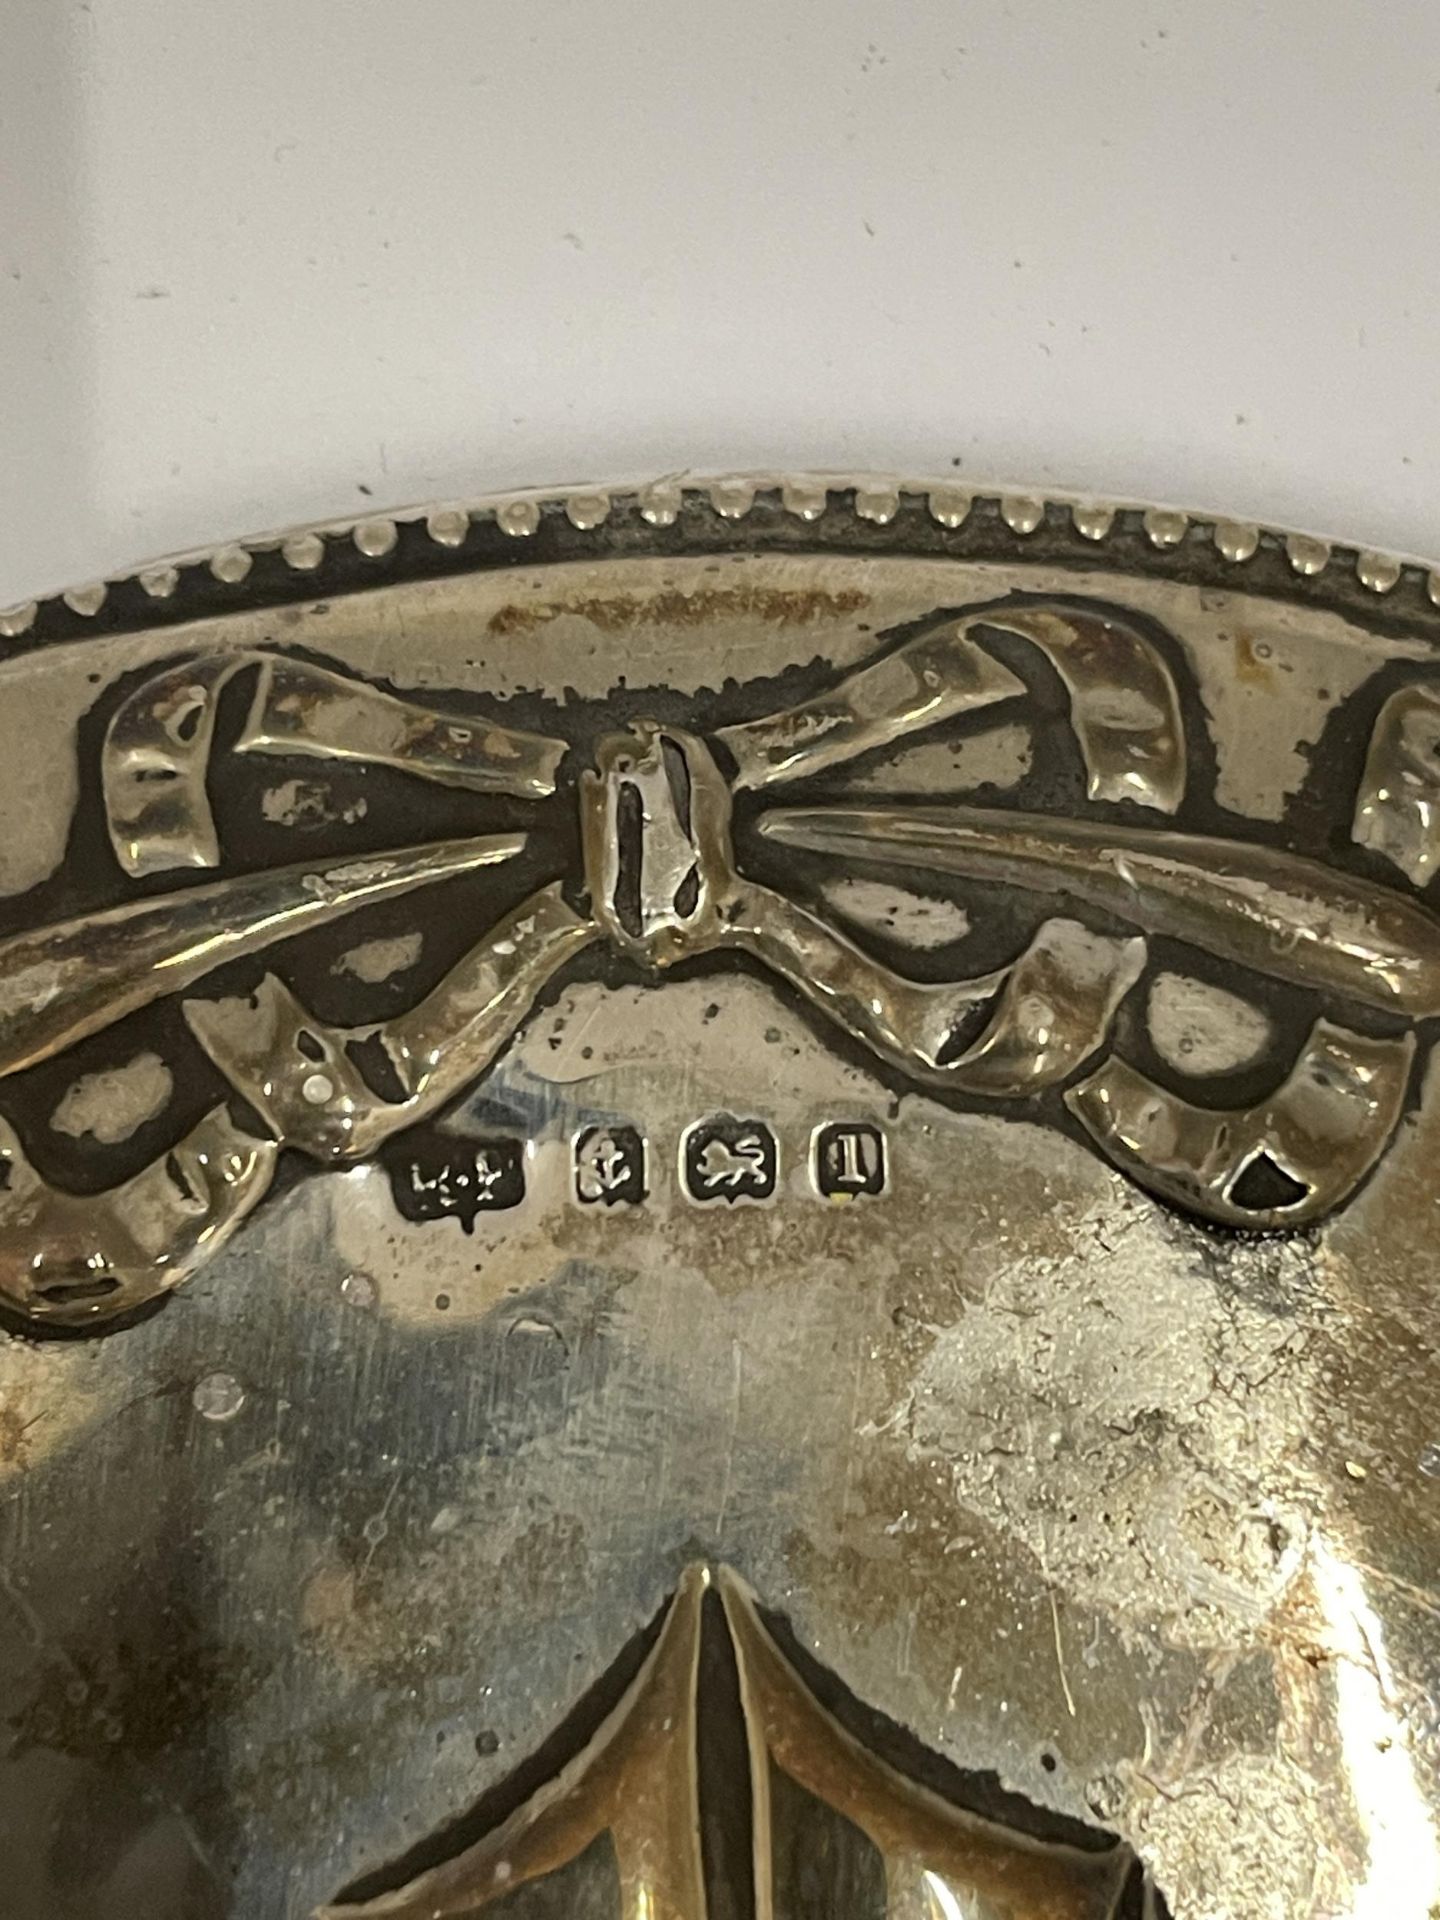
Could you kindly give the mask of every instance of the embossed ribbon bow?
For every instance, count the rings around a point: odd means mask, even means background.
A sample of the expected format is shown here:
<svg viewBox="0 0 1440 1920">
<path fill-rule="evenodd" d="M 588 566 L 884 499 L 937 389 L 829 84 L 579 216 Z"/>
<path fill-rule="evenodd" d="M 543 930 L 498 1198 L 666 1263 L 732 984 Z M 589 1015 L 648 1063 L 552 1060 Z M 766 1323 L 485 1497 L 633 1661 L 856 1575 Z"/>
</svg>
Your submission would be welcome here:
<svg viewBox="0 0 1440 1920">
<path fill-rule="evenodd" d="M 600 742 L 579 782 L 584 874 L 557 877 L 499 920 L 414 1008 L 387 1023 L 341 1030 L 318 1023 L 276 973 L 248 1000 L 187 999 L 188 1027 L 266 1130 L 258 1138 L 220 1105 L 162 1160 L 122 1187 L 84 1198 L 48 1187 L 0 1120 L 10 1182 L 0 1205 L 0 1291 L 30 1316 L 74 1321 L 111 1317 L 178 1283 L 262 1198 L 284 1146 L 328 1162 L 356 1159 L 452 1100 L 493 1063 L 550 979 L 587 945 L 606 940 L 650 970 L 726 950 L 748 954 L 906 1076 L 968 1097 L 1008 1099 L 1063 1087 L 1065 1112 L 1133 1179 L 1166 1199 L 1228 1226 L 1279 1227 L 1312 1221 L 1356 1188 L 1382 1152 L 1402 1113 L 1416 1047 L 1411 1025 L 1440 1013 L 1440 940 L 1435 919 L 1414 899 L 1273 847 L 1143 824 L 1175 813 L 1186 793 L 1186 731 L 1174 678 L 1159 648 L 1135 622 L 1067 604 L 1010 604 L 939 619 L 803 704 L 701 737 L 646 721 Z M 1122 820 L 1060 817 L 967 805 L 819 805 L 761 813 L 756 830 L 768 844 L 940 881 L 977 880 L 1065 900 L 1127 930 L 1098 931 L 1068 912 L 1046 919 L 1005 966 L 968 979 L 920 982 L 881 964 L 815 912 L 744 872 L 731 840 L 732 794 L 778 790 L 949 720 L 1022 697 L 1026 686 L 982 641 L 986 628 L 1018 638 L 1046 655 L 1064 686 L 1091 802 L 1132 804 Z M 276 655 L 243 653 L 170 667 L 142 684 L 113 715 L 103 749 L 103 791 L 114 854 L 129 877 L 221 864 L 206 787 L 221 692 L 243 670 L 257 673 L 254 696 L 233 752 L 366 762 L 449 787 L 539 801 L 555 795 L 565 742 L 435 710 L 328 669 Z M 527 836 L 506 832 L 367 857 L 321 870 L 301 864 L 149 897 L 0 942 L 0 1078 L 50 1058 L 157 998 L 186 992 L 222 964 L 386 898 L 515 857 Z M 1145 970 L 1148 935 L 1173 939 L 1379 1018 L 1376 1032 L 1321 1017 L 1267 1100 L 1240 1110 L 1191 1103 L 1106 1049 L 1117 1009 Z M 1389 703 L 1377 728 L 1355 833 L 1409 871 L 1431 857 L 1413 788 L 1385 785 L 1414 715 L 1395 701 L 1435 698 L 1413 687 Z M 1254 1199 L 1245 1178 L 1262 1161 L 1283 1183 Z"/>
</svg>

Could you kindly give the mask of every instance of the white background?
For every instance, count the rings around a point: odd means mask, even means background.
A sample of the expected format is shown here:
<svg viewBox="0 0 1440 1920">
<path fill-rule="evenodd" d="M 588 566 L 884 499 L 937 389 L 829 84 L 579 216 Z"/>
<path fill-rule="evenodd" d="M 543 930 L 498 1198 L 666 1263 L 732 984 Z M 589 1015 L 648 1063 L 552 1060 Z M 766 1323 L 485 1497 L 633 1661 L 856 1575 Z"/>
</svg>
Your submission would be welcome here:
<svg viewBox="0 0 1440 1920">
<path fill-rule="evenodd" d="M 1440 556 L 1440 6 L 1433 1 L 909 0 L 644 0 L 0 0 L 0 604 L 174 549 L 290 522 L 519 484 L 755 465 L 894 468 L 1176 501 Z"/>
</svg>

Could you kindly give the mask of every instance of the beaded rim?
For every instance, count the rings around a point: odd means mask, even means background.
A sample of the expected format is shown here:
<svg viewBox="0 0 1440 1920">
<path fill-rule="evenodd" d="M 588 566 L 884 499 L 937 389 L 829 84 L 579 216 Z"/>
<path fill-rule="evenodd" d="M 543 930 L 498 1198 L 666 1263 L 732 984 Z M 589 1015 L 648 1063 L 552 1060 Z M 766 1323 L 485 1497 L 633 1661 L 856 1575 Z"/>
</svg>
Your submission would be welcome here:
<svg viewBox="0 0 1440 1920">
<path fill-rule="evenodd" d="M 406 528 L 420 527 L 438 556 L 464 548 L 476 527 L 492 526 L 505 542 L 526 543 L 552 518 L 583 535 L 636 515 L 650 529 L 669 529 L 697 510 L 733 528 L 762 512 L 772 533 L 777 513 L 799 530 L 846 522 L 869 535 L 917 508 L 933 531 L 958 535 L 982 523 L 997 536 L 982 555 L 969 540 L 955 557 L 1005 559 L 1007 544 L 1018 559 L 1040 531 L 1073 544 L 1072 563 L 1092 562 L 1123 536 L 1140 533 L 1152 559 L 1184 560 L 1191 572 L 1203 557 L 1238 570 L 1269 554 L 1280 555 L 1292 586 L 1321 582 L 1403 602 L 1410 614 L 1440 610 L 1440 568 L 1374 550 L 1212 515 L 1069 495 L 960 485 L 952 481 L 905 481 L 882 475 L 748 473 L 707 477 L 675 476 L 640 484 L 529 489 L 309 525 L 162 558 L 134 571 L 0 609 L 0 640 L 72 638 L 113 603 L 117 590 L 137 591 L 156 611 L 177 614 L 186 582 L 197 580 L 240 594 L 260 557 L 274 554 L 297 585 L 307 584 L 341 553 L 368 562 L 364 584 L 381 584 L 380 570 L 398 554 Z M 215 615 L 225 612 L 224 597 L 202 610 Z"/>
</svg>

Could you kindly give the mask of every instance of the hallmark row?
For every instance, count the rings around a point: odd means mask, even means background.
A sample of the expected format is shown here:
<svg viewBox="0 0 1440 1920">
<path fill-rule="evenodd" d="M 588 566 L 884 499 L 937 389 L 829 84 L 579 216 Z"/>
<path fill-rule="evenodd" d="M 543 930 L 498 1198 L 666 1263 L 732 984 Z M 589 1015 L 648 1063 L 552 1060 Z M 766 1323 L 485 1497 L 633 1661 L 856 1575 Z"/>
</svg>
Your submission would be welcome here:
<svg viewBox="0 0 1440 1920">
<path fill-rule="evenodd" d="M 526 1141 L 513 1137 L 466 1137 L 437 1132 L 405 1140 L 403 1155 L 389 1164 L 396 1205 L 412 1221 L 458 1218 L 468 1228 L 479 1214 L 512 1209 L 525 1199 Z M 688 1200 L 699 1206 L 765 1204 L 777 1194 L 781 1172 L 781 1146 L 772 1128 L 760 1120 L 721 1113 L 693 1123 L 681 1137 L 678 1159 L 680 1186 Z M 582 1207 L 640 1206 L 650 1195 L 651 1147 L 641 1130 L 629 1124 L 599 1124 L 582 1128 L 572 1140 L 572 1198 Z M 818 1197 L 833 1201 L 878 1197 L 886 1191 L 889 1180 L 887 1144 L 882 1129 L 870 1122 L 841 1120 L 815 1127 L 807 1160 L 811 1184 Z"/>
</svg>

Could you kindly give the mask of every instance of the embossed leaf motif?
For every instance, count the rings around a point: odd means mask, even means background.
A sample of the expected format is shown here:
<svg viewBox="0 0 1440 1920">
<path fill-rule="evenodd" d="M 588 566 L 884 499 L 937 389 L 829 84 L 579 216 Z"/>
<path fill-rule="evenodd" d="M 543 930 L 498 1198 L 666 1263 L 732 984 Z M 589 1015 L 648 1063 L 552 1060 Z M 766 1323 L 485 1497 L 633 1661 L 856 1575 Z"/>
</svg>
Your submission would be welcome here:
<svg viewBox="0 0 1440 1920">
<path fill-rule="evenodd" d="M 1135 1856 L 1121 1844 L 1091 1848 L 1036 1838 L 961 1808 L 903 1776 L 842 1726 L 814 1695 L 763 1625 L 752 1594 L 732 1571 L 693 1566 L 683 1576 L 646 1664 L 582 1752 L 502 1824 L 444 1864 L 375 1899 L 328 1905 L 316 1920 L 451 1920 L 496 1910 L 534 1883 L 554 1883 L 555 1901 L 527 1905 L 524 1912 L 557 1920 L 571 1911 L 564 1872 L 604 1840 L 613 1848 L 614 1894 L 601 1910 L 615 1920 L 705 1920 L 715 1909 L 717 1861 L 744 1856 L 702 1844 L 702 1800 L 714 1795 L 721 1819 L 741 1819 L 751 1835 L 748 1889 L 726 1888 L 724 1906 L 770 1920 L 812 1911 L 865 1920 L 1110 1920 L 1140 1875 Z M 738 1711 L 749 1780 L 710 1778 L 704 1761 L 706 1717 Z M 806 1805 L 836 1818 L 858 1837 L 870 1871 L 850 1874 L 802 1811 Z M 734 1704 L 704 1684 L 700 1650 L 705 1632 L 724 1633 L 739 1684 Z"/>
<path fill-rule="evenodd" d="M 1369 873 L 1252 837 L 1225 838 L 1188 820 L 1193 772 L 1183 695 L 1161 639 L 1140 620 L 1094 605 L 1019 597 L 995 606 L 935 616 L 826 688 L 782 709 L 700 734 L 645 719 L 590 743 L 574 776 L 562 740 L 406 700 L 342 671 L 268 652 L 168 664 L 132 690 L 109 720 L 100 760 L 105 822 L 119 873 L 147 894 L 0 941 L 0 1080 L 43 1065 L 159 1001 L 180 995 L 188 1031 L 233 1098 L 187 1119 L 168 1155 L 106 1191 L 74 1194 L 46 1184 L 13 1128 L 0 1137 L 0 1297 L 31 1318 L 95 1325 L 170 1291 L 216 1251 L 263 1198 L 286 1148 L 325 1165 L 361 1159 L 453 1101 L 490 1069 L 549 984 L 585 949 L 603 944 L 651 980 L 678 962 L 744 956 L 900 1077 L 959 1102 L 1023 1104 L 1026 1117 L 1078 1130 L 1116 1167 L 1160 1199 L 1225 1226 L 1279 1230 L 1314 1223 L 1354 1193 L 1382 1156 L 1410 1097 L 1419 1032 L 1440 1016 L 1440 922 L 1416 896 L 1371 876 L 1387 865 L 1420 886 L 1436 871 L 1440 787 L 1435 685 L 1418 680 L 1390 690 L 1376 718 L 1351 826 Z M 442 790 L 547 808 L 579 806 L 580 858 L 505 911 L 484 906 L 488 875 L 543 844 L 527 830 L 471 834 L 325 864 L 294 863 L 158 890 L 226 863 L 209 789 L 219 745 L 236 759 L 380 769 L 434 807 Z M 1011 659 L 1038 659 L 1064 699 L 1064 727 L 1084 791 L 1066 812 L 993 805 L 852 801 L 842 779 L 862 761 L 947 723 L 984 724 L 1037 698 Z M 284 941 L 468 874 L 481 896 L 474 945 L 411 1007 L 380 1022 L 347 1026 L 321 1022 L 285 974 Z M 1121 1014 L 1154 966 L 1156 943 L 1179 943 L 1230 975 L 1290 994 L 1306 1025 L 1275 1040 L 1235 1101 L 1194 1073 L 1137 1059 Z M 1022 903 L 1002 963 L 966 977 L 915 977 L 882 962 L 805 901 L 838 875 L 895 875 L 964 899 L 974 885 Z M 276 949 L 275 968 L 240 996 L 206 984 L 225 964 Z M 220 702 L 250 676 L 241 725 L 220 727 Z M 772 804 L 798 782 L 802 804 Z"/>
</svg>

